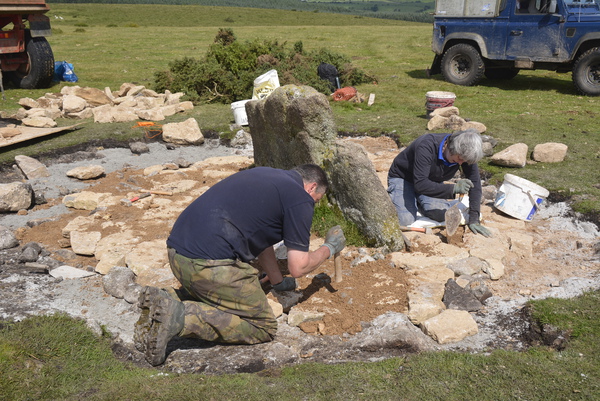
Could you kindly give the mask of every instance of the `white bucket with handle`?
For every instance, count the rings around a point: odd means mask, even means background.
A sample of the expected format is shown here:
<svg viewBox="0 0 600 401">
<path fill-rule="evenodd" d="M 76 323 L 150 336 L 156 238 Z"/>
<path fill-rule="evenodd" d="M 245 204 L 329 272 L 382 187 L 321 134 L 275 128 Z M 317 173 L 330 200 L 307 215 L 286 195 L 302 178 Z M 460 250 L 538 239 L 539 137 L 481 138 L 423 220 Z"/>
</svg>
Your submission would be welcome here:
<svg viewBox="0 0 600 401">
<path fill-rule="evenodd" d="M 245 100 L 238 101 L 231 104 L 231 108 L 233 112 L 235 124 L 242 126 L 244 125 L 248 125 L 248 120 L 246 111 L 245 106 L 247 102 L 252 99 L 247 99 Z"/>
<path fill-rule="evenodd" d="M 531 220 L 543 202 L 549 194 L 548 190 L 538 185 L 520 177 L 510 174 L 506 174 L 503 183 L 498 190 L 494 205 L 499 210 L 513 217 L 527 221 Z"/>
</svg>

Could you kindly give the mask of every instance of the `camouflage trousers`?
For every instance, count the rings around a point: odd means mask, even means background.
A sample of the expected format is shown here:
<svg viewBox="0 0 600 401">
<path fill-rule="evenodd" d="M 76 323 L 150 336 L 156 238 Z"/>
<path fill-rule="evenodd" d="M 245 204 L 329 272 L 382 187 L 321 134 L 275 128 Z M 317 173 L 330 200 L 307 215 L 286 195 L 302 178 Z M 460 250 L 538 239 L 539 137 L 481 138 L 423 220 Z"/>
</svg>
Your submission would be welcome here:
<svg viewBox="0 0 600 401">
<path fill-rule="evenodd" d="M 189 296 L 182 299 L 185 306 L 185 326 L 180 336 L 224 343 L 239 344 L 254 344 L 272 341 L 277 329 L 277 322 L 258 279 L 258 271 L 250 265 L 240 261 L 227 259 L 219 260 L 190 259 L 176 253 L 174 249 L 169 248 L 168 255 L 171 268 L 175 276 Z"/>
</svg>

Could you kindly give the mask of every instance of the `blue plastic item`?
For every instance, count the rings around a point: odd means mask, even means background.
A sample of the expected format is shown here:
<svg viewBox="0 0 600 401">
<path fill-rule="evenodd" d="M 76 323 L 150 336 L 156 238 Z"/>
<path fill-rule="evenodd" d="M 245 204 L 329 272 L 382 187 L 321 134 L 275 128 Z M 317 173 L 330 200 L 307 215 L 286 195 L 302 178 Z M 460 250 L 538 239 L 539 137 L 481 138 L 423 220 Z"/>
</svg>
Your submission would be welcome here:
<svg viewBox="0 0 600 401">
<path fill-rule="evenodd" d="M 65 61 L 56 61 L 55 64 L 54 75 L 53 80 L 56 81 L 77 82 L 78 78 L 73 69 L 73 64 L 69 63 Z"/>
</svg>

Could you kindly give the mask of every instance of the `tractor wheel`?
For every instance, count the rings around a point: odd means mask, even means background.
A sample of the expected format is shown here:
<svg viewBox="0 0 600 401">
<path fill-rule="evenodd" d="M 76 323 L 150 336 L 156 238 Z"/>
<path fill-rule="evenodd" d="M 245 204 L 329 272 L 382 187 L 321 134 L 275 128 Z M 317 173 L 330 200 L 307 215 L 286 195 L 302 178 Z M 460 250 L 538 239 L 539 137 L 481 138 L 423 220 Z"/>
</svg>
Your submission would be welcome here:
<svg viewBox="0 0 600 401">
<path fill-rule="evenodd" d="M 28 63 L 20 66 L 12 75 L 13 80 L 17 86 L 23 89 L 38 89 L 47 88 L 51 86 L 54 73 L 54 58 L 52 50 L 46 38 L 42 37 L 31 37 L 27 32 L 26 37 L 26 50 L 28 57 Z"/>
<path fill-rule="evenodd" d="M 589 96 L 600 96 L 600 47 L 596 47 L 584 52 L 576 61 L 573 68 L 572 77 L 573 82 L 576 88 L 581 94 Z"/>
<path fill-rule="evenodd" d="M 478 51 L 472 45 L 461 43 L 451 47 L 444 53 L 441 64 L 442 74 L 445 80 L 456 85 L 469 86 L 475 85 L 483 77 L 485 69 L 484 63 Z"/>
<path fill-rule="evenodd" d="M 491 80 L 509 80 L 517 76 L 520 70 L 515 68 L 501 68 L 487 69 L 487 67 L 484 73 L 485 77 Z"/>
</svg>

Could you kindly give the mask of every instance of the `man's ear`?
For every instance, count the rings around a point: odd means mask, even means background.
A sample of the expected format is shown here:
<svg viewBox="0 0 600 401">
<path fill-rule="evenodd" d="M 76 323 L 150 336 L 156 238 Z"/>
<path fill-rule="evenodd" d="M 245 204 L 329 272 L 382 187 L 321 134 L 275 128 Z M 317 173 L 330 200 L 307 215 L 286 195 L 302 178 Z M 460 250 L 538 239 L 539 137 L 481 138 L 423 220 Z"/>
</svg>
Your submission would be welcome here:
<svg viewBox="0 0 600 401">
<path fill-rule="evenodd" d="M 315 192 L 316 192 L 317 187 L 317 183 L 315 182 L 311 182 L 313 183 L 308 183 L 304 186 L 307 193 L 311 194 Z"/>
</svg>

